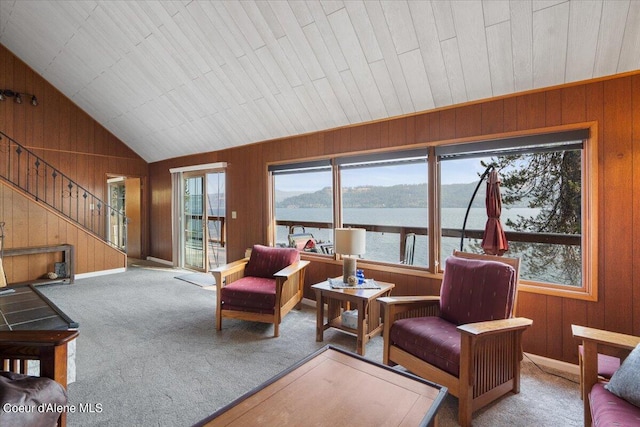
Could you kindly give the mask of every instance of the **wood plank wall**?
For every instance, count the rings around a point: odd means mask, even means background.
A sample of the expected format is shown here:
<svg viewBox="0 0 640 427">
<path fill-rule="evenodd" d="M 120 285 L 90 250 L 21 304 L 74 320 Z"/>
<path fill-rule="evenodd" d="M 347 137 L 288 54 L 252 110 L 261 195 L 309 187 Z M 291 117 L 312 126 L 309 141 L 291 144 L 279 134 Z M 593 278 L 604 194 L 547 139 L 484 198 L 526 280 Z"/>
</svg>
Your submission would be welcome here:
<svg viewBox="0 0 640 427">
<path fill-rule="evenodd" d="M 35 94 L 40 102 L 37 107 L 31 106 L 28 99 L 20 106 L 9 100 L 0 103 L 0 130 L 26 147 L 103 200 L 107 197 L 107 175 L 138 176 L 145 182 L 148 175 L 148 164 L 125 145 L 4 47 L 0 44 L 0 88 Z M 0 221 L 5 221 L 5 248 L 68 243 L 76 245 L 76 274 L 126 267 L 126 257 L 122 254 L 43 207 L 9 187 L 0 186 Z M 53 269 L 56 254 L 23 256 L 7 259 L 4 264 L 9 282 L 34 279 Z M 143 253 L 148 249 L 148 211 L 143 216 Z M 143 198 L 143 209 L 148 209 L 148 201 Z"/>
<path fill-rule="evenodd" d="M 599 293 L 597 303 L 522 292 L 519 296 L 519 315 L 534 319 L 533 327 L 524 336 L 524 351 L 563 361 L 577 363 L 577 349 L 569 327 L 573 323 L 640 335 L 640 74 L 632 74 L 529 92 L 383 121 L 260 143 L 242 147 L 150 164 L 152 188 L 151 255 L 163 259 L 171 260 L 170 187 L 169 168 L 220 161 L 228 162 L 227 179 L 227 218 L 235 210 L 238 218 L 228 221 L 228 253 L 230 261 L 242 257 L 246 247 L 267 241 L 266 206 L 267 177 L 266 166 L 268 162 L 298 159 L 423 143 L 437 143 L 455 138 L 480 137 L 501 132 L 522 131 L 559 125 L 594 121 L 598 123 L 600 177 L 599 224 Z M 437 294 L 439 285 L 438 280 L 397 273 L 375 271 L 375 278 L 396 283 L 396 294 Z M 307 287 L 329 276 L 339 274 L 339 264 L 314 261 L 308 272 L 305 297 L 313 298 Z"/>
<path fill-rule="evenodd" d="M 0 181 L 0 214 L 5 221 L 5 248 L 14 248 L 40 246 L 52 246 L 64 243 L 74 245 L 75 251 L 75 274 L 121 268 L 126 267 L 126 255 L 112 248 L 103 241 L 47 208 L 37 203 L 33 199 L 14 189 L 10 184 Z M 2 260 L 8 283 L 24 282 L 40 278 L 48 272 L 54 272 L 54 263 L 63 261 L 63 254 L 60 252 L 6 257 Z M 35 230 L 35 232 L 29 232 L 25 230 Z"/>
</svg>

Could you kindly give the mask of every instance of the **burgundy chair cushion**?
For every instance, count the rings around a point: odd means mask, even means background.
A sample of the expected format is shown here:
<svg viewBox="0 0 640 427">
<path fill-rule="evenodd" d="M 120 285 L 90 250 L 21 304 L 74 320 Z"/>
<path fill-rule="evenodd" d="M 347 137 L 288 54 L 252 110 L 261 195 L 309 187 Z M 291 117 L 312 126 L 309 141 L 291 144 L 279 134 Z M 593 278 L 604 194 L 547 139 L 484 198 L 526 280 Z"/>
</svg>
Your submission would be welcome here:
<svg viewBox="0 0 640 427">
<path fill-rule="evenodd" d="M 3 406 L 0 411 L 0 426 L 13 426 L 50 427 L 55 426 L 60 414 L 52 409 L 58 406 L 67 404 L 67 393 L 63 386 L 48 377 L 37 377 L 2 371 L 0 375 L 0 402 Z M 29 409 L 22 412 L 11 410 L 5 411 L 4 407 L 8 403 L 12 409 L 15 404 Z M 52 404 L 52 406 L 37 408 L 42 404 Z"/>
<path fill-rule="evenodd" d="M 300 260 L 299 252 L 293 248 L 279 248 L 260 245 L 254 245 L 251 254 L 249 261 L 246 265 L 244 275 L 249 276 L 268 278 L 273 278 L 274 274 L 286 267 Z"/>
<path fill-rule="evenodd" d="M 605 389 L 603 383 L 599 382 L 593 386 L 589 395 L 589 399 L 592 417 L 592 426 L 636 426 L 640 425 L 640 408 L 616 396 Z"/>
<path fill-rule="evenodd" d="M 606 379 L 610 379 L 618 368 L 620 367 L 620 358 L 603 354 L 598 353 L 597 357 L 598 375 Z M 584 351 L 582 345 L 579 345 L 579 352 L 582 357 Z"/>
<path fill-rule="evenodd" d="M 396 320 L 393 324 L 390 331 L 390 339 L 393 344 L 426 362 L 443 370 L 455 376 L 459 376 L 460 345 L 461 337 L 456 325 L 438 317 L 419 317 Z"/>
<path fill-rule="evenodd" d="M 451 256 L 446 259 L 446 264 L 441 289 L 440 314 L 442 318 L 458 325 L 483 321 L 510 318 L 516 291 L 515 270 L 510 266 L 501 262 L 469 259 Z"/>
<path fill-rule="evenodd" d="M 228 310 L 250 311 L 260 313 L 274 313 L 276 295 L 275 280 L 276 279 L 246 276 L 229 284 L 221 289 L 221 296 L 222 308 Z"/>
</svg>

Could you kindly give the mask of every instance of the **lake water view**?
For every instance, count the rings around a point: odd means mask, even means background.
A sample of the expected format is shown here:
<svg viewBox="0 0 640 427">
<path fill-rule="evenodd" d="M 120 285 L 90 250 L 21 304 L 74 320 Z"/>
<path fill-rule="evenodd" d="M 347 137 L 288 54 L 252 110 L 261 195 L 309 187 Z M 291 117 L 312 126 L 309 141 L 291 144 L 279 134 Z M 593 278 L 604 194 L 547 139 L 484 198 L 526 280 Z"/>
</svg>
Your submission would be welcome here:
<svg viewBox="0 0 640 427">
<path fill-rule="evenodd" d="M 427 210 L 420 208 L 344 208 L 344 222 L 350 224 L 369 224 L 414 227 L 427 227 Z M 394 262 L 400 262 L 400 235 L 395 233 L 381 233 L 367 232 L 366 253 L 363 258 L 379 261 Z M 276 216 L 277 220 L 296 221 L 310 221 L 331 222 L 332 212 L 331 208 L 276 208 Z M 466 208 L 443 208 L 441 214 L 442 228 L 462 229 Z M 466 230 L 483 230 L 487 219 L 485 208 L 471 208 L 467 222 Z M 427 236 L 416 236 L 416 242 L 414 260 L 414 265 L 426 267 L 428 246 Z M 503 209 L 501 218 L 506 231 L 510 229 L 506 225 L 506 219 L 515 219 L 519 216 L 529 217 L 536 216 L 540 210 L 529 208 Z M 460 246 L 460 238 L 442 238 L 442 260 Z M 333 241 L 332 229 L 307 229 L 306 232 L 313 234 L 316 240 L 327 241 Z M 277 236 L 277 243 L 287 244 L 288 229 L 284 227 L 278 227 Z M 469 246 L 470 239 L 465 239 L 465 248 Z"/>
</svg>

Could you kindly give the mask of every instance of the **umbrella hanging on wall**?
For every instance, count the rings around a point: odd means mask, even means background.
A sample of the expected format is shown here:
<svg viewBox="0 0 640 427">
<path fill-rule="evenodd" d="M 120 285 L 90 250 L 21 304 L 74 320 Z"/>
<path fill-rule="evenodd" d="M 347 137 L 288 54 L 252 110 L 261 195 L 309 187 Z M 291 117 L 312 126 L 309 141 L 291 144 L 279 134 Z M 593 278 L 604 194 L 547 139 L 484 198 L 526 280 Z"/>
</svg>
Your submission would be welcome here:
<svg viewBox="0 0 640 427">
<path fill-rule="evenodd" d="M 489 165 L 481 176 L 479 181 L 470 200 L 465 215 L 461 235 L 460 250 L 462 251 L 469 212 L 480 186 L 486 177 L 488 176 L 486 197 L 485 201 L 488 218 L 485 227 L 482 243 L 483 250 L 488 254 L 501 255 L 508 250 L 508 243 L 500 219 L 502 204 L 500 192 L 500 179 L 493 165 Z"/>
</svg>

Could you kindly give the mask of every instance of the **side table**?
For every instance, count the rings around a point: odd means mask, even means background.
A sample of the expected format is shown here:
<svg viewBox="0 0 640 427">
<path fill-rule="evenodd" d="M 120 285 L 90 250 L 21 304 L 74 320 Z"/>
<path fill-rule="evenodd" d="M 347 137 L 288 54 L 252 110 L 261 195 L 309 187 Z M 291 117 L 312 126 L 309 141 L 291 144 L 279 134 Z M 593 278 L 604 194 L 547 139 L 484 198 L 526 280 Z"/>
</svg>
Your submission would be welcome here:
<svg viewBox="0 0 640 427">
<path fill-rule="evenodd" d="M 373 337 L 382 331 L 383 325 L 380 319 L 380 305 L 375 299 L 379 297 L 389 296 L 395 285 L 391 283 L 376 281 L 380 288 L 376 289 L 341 288 L 337 289 L 332 288 L 328 280 L 311 286 L 315 293 L 317 310 L 316 333 L 316 342 L 323 342 L 323 331 L 331 327 L 357 335 L 357 343 L 356 350 L 358 354 L 365 355 L 365 344 Z M 350 328 L 342 324 L 341 317 L 342 312 L 356 307 L 358 312 L 357 321 L 357 329 Z M 324 308 L 327 304 L 327 320 L 325 324 Z"/>
</svg>

